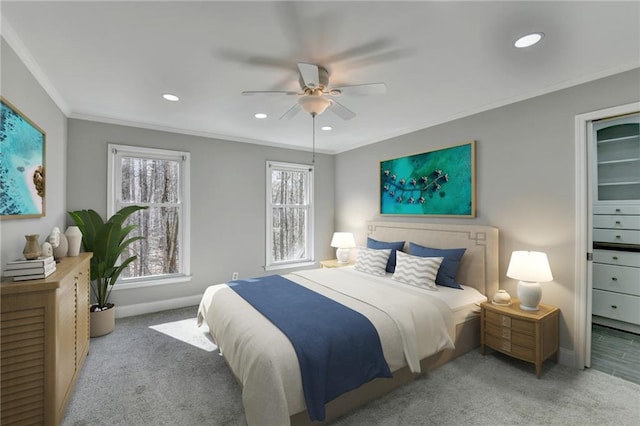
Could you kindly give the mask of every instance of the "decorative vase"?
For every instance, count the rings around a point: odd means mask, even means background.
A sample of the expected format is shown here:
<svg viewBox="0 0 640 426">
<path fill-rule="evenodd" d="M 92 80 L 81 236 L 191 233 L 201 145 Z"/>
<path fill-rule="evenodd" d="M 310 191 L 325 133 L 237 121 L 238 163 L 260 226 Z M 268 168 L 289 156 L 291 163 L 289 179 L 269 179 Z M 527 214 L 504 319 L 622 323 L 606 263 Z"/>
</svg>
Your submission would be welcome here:
<svg viewBox="0 0 640 426">
<path fill-rule="evenodd" d="M 110 303 L 111 307 L 101 311 L 90 311 L 90 337 L 97 337 L 105 335 L 110 333 L 114 330 L 115 326 L 115 307 Z"/>
<path fill-rule="evenodd" d="M 58 246 L 53 249 L 54 259 L 58 260 L 67 256 L 68 246 L 68 242 L 66 237 L 63 233 L 59 233 L 59 241 Z"/>
<path fill-rule="evenodd" d="M 82 234 L 77 226 L 69 226 L 65 232 L 66 237 L 68 242 L 67 256 L 72 257 L 78 256 L 80 251 L 80 247 L 82 240 Z"/>
<path fill-rule="evenodd" d="M 23 255 L 25 259 L 30 260 L 36 259 L 40 256 L 41 252 L 40 247 L 38 240 L 39 238 L 39 234 L 34 234 L 30 235 L 25 235 L 26 241 L 23 251 Z"/>
</svg>

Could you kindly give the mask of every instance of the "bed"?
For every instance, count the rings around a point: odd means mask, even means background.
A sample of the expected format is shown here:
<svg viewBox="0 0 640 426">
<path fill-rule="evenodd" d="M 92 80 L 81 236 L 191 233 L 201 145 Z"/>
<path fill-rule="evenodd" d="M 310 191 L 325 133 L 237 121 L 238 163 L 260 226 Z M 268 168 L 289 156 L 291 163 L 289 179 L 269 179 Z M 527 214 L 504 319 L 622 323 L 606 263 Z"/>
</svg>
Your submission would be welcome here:
<svg viewBox="0 0 640 426">
<path fill-rule="evenodd" d="M 327 422 L 354 409 L 479 346 L 479 303 L 498 290 L 498 229 L 487 226 L 372 221 L 367 223 L 367 236 L 378 241 L 406 241 L 402 251 L 408 251 L 410 243 L 443 249 L 465 248 L 457 273 L 457 280 L 464 290 L 438 286 L 436 291 L 428 291 L 393 281 L 389 275 L 373 276 L 351 267 L 299 271 L 284 275 L 286 279 L 359 312 L 370 320 L 379 334 L 383 353 L 393 378 L 376 378 L 333 399 L 324 406 Z M 299 363 L 293 346 L 284 333 L 225 283 L 207 287 L 199 306 L 198 324 L 206 323 L 227 364 L 242 386 L 242 396 L 247 423 L 251 425 L 295 425 L 312 424 L 305 402 Z"/>
</svg>

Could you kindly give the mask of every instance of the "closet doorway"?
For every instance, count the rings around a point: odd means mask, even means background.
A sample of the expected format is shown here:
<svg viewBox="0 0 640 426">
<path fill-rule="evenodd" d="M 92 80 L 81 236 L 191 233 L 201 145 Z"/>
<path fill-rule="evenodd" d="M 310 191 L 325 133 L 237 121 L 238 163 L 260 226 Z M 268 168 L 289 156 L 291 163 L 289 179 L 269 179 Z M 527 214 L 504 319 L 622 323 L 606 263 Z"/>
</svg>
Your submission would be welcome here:
<svg viewBox="0 0 640 426">
<path fill-rule="evenodd" d="M 575 360 L 578 368 L 591 367 L 593 350 L 592 331 L 595 323 L 595 356 L 599 355 L 604 346 L 599 344 L 598 339 L 603 338 L 601 333 L 611 327 L 622 329 L 636 333 L 640 332 L 640 318 L 633 308 L 639 297 L 636 280 L 639 269 L 640 243 L 637 239 L 640 228 L 636 222 L 640 220 L 640 185 L 638 177 L 640 173 L 640 137 L 638 133 L 640 102 L 575 116 L 576 177 L 576 256 L 575 265 L 576 289 L 576 314 Z M 623 284 L 631 281 L 633 285 Z"/>
</svg>

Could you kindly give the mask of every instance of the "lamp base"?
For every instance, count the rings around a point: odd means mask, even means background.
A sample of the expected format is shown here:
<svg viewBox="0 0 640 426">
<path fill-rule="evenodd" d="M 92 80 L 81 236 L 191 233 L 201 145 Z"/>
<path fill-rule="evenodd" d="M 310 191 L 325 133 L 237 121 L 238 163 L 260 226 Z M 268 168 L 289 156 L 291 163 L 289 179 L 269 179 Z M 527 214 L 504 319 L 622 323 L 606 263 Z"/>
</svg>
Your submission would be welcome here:
<svg viewBox="0 0 640 426">
<path fill-rule="evenodd" d="M 539 311 L 538 305 L 541 299 L 542 292 L 541 289 L 541 285 L 537 282 L 531 282 L 519 281 L 517 288 L 517 294 L 520 301 L 520 309 L 527 311 Z"/>
<path fill-rule="evenodd" d="M 336 251 L 336 255 L 337 259 L 340 264 L 348 263 L 350 256 L 350 249 L 348 248 L 338 248 Z"/>
</svg>

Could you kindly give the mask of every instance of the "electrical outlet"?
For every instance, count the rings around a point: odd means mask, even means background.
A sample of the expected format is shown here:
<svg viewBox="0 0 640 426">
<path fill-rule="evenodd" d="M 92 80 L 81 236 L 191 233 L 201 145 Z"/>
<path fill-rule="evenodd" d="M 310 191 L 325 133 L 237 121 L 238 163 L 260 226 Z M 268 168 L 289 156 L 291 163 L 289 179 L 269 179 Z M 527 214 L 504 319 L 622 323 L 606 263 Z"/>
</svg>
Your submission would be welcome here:
<svg viewBox="0 0 640 426">
<path fill-rule="evenodd" d="M 238 272 L 233 272 L 232 275 L 232 280 L 238 280 L 239 276 Z"/>
</svg>

